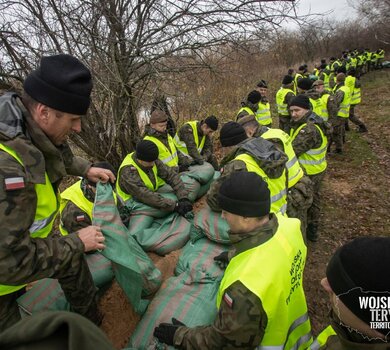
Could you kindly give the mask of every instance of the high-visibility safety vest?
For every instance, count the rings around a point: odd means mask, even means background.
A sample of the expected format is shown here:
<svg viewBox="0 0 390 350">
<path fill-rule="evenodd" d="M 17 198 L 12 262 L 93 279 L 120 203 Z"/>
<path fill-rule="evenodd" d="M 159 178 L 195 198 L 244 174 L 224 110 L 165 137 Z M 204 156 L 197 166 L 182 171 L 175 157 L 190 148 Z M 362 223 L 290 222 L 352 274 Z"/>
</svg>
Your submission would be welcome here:
<svg viewBox="0 0 390 350">
<path fill-rule="evenodd" d="M 37 198 L 34 220 L 29 229 L 30 235 L 33 238 L 45 238 L 51 233 L 53 225 L 59 206 L 59 200 L 57 195 L 55 192 L 46 172 L 45 175 L 45 184 L 35 184 L 34 186 Z M 0 285 L 0 296 L 12 293 L 23 288 L 25 284 L 17 286 L 4 285 Z M 24 165 L 20 157 L 12 148 L 0 143 L 0 149 L 9 154 L 23 166 Z"/>
<path fill-rule="evenodd" d="M 198 121 L 191 121 L 186 123 L 185 122 L 185 126 L 187 123 L 192 129 L 193 134 L 195 143 L 198 150 L 199 154 L 202 152 L 205 142 L 206 138 L 205 134 L 200 141 L 197 126 Z M 175 134 L 174 140 L 176 148 L 183 154 L 187 156 L 189 155 L 188 150 L 186 144 L 182 141 L 180 139 L 178 135 L 178 133 Z"/>
<path fill-rule="evenodd" d="M 348 118 L 349 116 L 350 107 L 351 101 L 351 94 L 350 89 L 346 86 L 344 85 L 339 87 L 336 85 L 333 90 L 335 93 L 338 89 L 344 92 L 344 96 L 339 108 L 337 115 L 338 116 L 344 118 Z"/>
<path fill-rule="evenodd" d="M 327 107 L 330 94 L 326 94 L 328 93 L 321 95 L 322 108 L 321 109 L 321 114 L 318 115 L 325 121 L 328 121 L 329 118 L 328 107 Z"/>
<path fill-rule="evenodd" d="M 243 252 L 232 258 L 226 269 L 217 294 L 217 307 L 219 308 L 226 289 L 238 280 L 260 299 L 268 320 L 263 339 L 255 349 L 262 350 L 286 350 L 294 349 L 301 350 L 306 349 L 312 342 L 311 328 L 304 291 L 302 284 L 303 272 L 306 258 L 307 250 L 302 237 L 299 220 L 286 218 L 281 215 L 277 215 L 279 226 L 274 236 L 264 243 Z M 259 268 L 264 265 L 267 268 Z"/>
<path fill-rule="evenodd" d="M 285 98 L 288 93 L 292 93 L 295 95 L 294 91 L 293 90 L 281 87 L 278 91 L 276 95 L 276 100 L 278 112 L 279 115 L 285 116 L 289 116 L 288 106 L 286 102 L 285 104 Z"/>
<path fill-rule="evenodd" d="M 236 117 L 236 121 L 237 119 L 237 118 L 239 115 L 241 113 L 245 111 L 248 115 L 255 115 L 255 113 L 248 107 L 243 107 L 237 112 Z"/>
<path fill-rule="evenodd" d="M 329 86 L 330 74 L 327 74 L 327 73 L 323 71 L 322 74 L 323 72 L 324 80 L 323 78 L 324 83 L 324 87 L 325 89 L 329 89 Z"/>
<path fill-rule="evenodd" d="M 304 75 L 299 74 L 301 73 L 296 73 L 294 77 L 294 90 L 295 94 L 297 93 L 298 89 L 298 80 L 299 80 L 304 77 L 302 76 Z"/>
<path fill-rule="evenodd" d="M 313 175 L 318 174 L 322 172 L 326 169 L 327 165 L 326 155 L 327 151 L 328 141 L 326 136 L 318 125 L 315 124 L 321 135 L 322 141 L 321 145 L 317 149 L 312 149 L 300 155 L 298 158 L 300 164 L 308 175 Z M 299 133 L 301 129 L 308 124 L 305 123 L 301 125 L 296 129 L 291 129 L 290 135 L 293 141 Z"/>
<path fill-rule="evenodd" d="M 288 170 L 288 188 L 292 187 L 302 178 L 304 174 L 302 169 L 295 154 L 294 150 L 292 146 L 292 141 L 290 136 L 282 130 L 271 128 L 261 135 L 261 137 L 268 140 L 272 139 L 276 139 L 280 140 L 283 144 L 284 151 L 288 158 L 288 162 L 286 163 L 286 167 Z"/>
<path fill-rule="evenodd" d="M 138 172 L 141 179 L 147 188 L 152 191 L 155 192 L 162 186 L 166 183 L 158 176 L 157 167 L 155 164 L 152 169 L 154 177 L 154 185 L 148 176 L 136 162 L 133 158 L 134 152 L 132 152 L 125 157 L 120 166 L 118 170 L 118 177 L 116 183 L 116 189 L 117 193 L 125 202 L 131 199 L 132 197 L 131 195 L 123 191 L 120 186 L 121 169 L 126 166 L 133 166 Z"/>
<path fill-rule="evenodd" d="M 332 326 L 329 326 L 323 330 L 313 342 L 309 347 L 308 350 L 318 350 L 322 347 L 326 345 L 328 338 L 332 336 L 337 335 Z"/>
<path fill-rule="evenodd" d="M 76 205 L 80 209 L 87 214 L 91 221 L 92 221 L 94 203 L 89 200 L 85 197 L 83 192 L 81 188 L 81 179 L 75 183 L 62 192 L 60 196 L 60 217 L 64 209 L 69 201 Z M 70 233 L 65 229 L 61 220 L 60 222 L 59 228 L 62 235 L 66 235 Z M 116 204 L 117 202 L 116 192 L 113 193 L 115 202 Z"/>
<path fill-rule="evenodd" d="M 320 115 L 322 112 L 322 101 L 319 97 L 318 99 L 309 98 L 312 108 L 312 110 L 315 114 Z"/>
<path fill-rule="evenodd" d="M 272 121 L 270 109 L 270 104 L 269 102 L 265 103 L 259 102 L 258 104 L 258 108 L 255 115 L 256 119 L 260 125 L 268 125 L 272 123 Z"/>
<path fill-rule="evenodd" d="M 162 141 L 157 138 L 153 136 L 146 136 L 145 135 L 144 140 L 148 140 L 153 142 L 154 143 L 155 143 L 158 148 L 159 152 L 159 160 L 163 162 L 166 165 L 170 167 L 174 167 L 178 166 L 179 161 L 176 147 L 173 138 L 168 134 L 167 133 L 167 137 L 169 148 L 165 146 L 165 145 Z"/>
<path fill-rule="evenodd" d="M 270 179 L 266 174 L 259 166 L 256 161 L 251 155 L 247 154 L 240 154 L 233 160 L 240 160 L 244 162 L 246 166 L 248 172 L 253 172 L 259 175 L 267 184 L 270 191 L 271 198 L 271 213 L 280 213 L 285 214 L 287 209 L 287 192 L 286 183 L 287 185 L 286 176 L 286 170 L 283 170 L 282 175 L 278 178 L 274 179 Z"/>
<path fill-rule="evenodd" d="M 361 90 L 359 86 L 359 88 L 355 87 L 356 81 L 356 77 L 355 77 L 348 75 L 345 79 L 345 86 L 347 86 L 349 88 L 351 96 L 350 104 L 353 105 L 359 104 L 361 101 Z"/>
</svg>

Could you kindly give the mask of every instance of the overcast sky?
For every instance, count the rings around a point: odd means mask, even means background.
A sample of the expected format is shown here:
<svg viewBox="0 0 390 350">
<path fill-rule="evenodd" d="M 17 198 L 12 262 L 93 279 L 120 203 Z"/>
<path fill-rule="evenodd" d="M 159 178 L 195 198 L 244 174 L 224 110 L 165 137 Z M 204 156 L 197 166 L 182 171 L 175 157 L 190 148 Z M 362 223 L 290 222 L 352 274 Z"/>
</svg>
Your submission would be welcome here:
<svg viewBox="0 0 390 350">
<path fill-rule="evenodd" d="M 298 15 L 304 15 L 310 13 L 324 13 L 328 11 L 334 10 L 330 16 L 338 20 L 348 19 L 352 19 L 356 17 L 356 11 L 349 5 L 347 0 L 300 0 L 298 4 Z M 359 2 L 356 0 L 350 0 L 350 2 Z"/>
</svg>

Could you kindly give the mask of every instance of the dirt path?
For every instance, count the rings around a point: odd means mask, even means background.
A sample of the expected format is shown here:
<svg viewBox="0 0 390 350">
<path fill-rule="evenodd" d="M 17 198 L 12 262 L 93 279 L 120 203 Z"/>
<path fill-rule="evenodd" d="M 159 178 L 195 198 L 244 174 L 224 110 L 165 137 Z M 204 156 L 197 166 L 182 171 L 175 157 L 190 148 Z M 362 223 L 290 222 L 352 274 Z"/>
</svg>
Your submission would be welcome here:
<svg viewBox="0 0 390 350">
<path fill-rule="evenodd" d="M 326 264 L 332 254 L 338 246 L 354 237 L 365 235 L 390 235 L 390 228 L 390 173 L 390 88 L 388 82 L 390 78 L 390 71 L 375 72 L 362 78 L 362 103 L 356 110 L 357 115 L 362 118 L 370 131 L 364 135 L 353 131 L 348 132 L 345 148 L 345 154 L 341 156 L 328 156 L 329 165 L 322 192 L 324 205 L 322 215 L 321 236 L 318 242 L 314 244 L 310 243 L 305 273 L 305 287 L 314 334 L 316 334 L 327 325 L 328 301 L 326 293 L 320 288 L 320 281 L 325 275 Z M 106 294 L 101 302 L 101 307 L 105 315 L 102 327 L 117 348 L 121 348 L 125 346 L 139 319 L 132 309 L 118 285 L 114 284 Z M 152 256 L 153 260 L 163 273 L 164 277 L 171 276 L 179 254 L 175 252 L 163 258 L 156 256 Z M 351 124 L 351 130 L 356 128 Z"/>
</svg>

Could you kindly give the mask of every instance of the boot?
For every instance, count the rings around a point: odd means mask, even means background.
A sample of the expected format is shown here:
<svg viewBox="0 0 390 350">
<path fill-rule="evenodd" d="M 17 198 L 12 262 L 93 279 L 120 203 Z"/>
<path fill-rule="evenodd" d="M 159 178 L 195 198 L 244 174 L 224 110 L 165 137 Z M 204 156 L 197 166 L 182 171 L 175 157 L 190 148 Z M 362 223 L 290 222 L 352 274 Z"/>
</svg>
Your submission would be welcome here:
<svg viewBox="0 0 390 350">
<path fill-rule="evenodd" d="M 306 233 L 307 237 L 307 241 L 308 240 L 312 242 L 317 242 L 319 237 L 318 230 L 318 225 L 312 224 L 308 224 L 307 227 Z"/>
<path fill-rule="evenodd" d="M 368 130 L 366 126 L 364 125 L 360 125 L 358 131 L 359 133 L 363 133 L 368 132 Z"/>
</svg>

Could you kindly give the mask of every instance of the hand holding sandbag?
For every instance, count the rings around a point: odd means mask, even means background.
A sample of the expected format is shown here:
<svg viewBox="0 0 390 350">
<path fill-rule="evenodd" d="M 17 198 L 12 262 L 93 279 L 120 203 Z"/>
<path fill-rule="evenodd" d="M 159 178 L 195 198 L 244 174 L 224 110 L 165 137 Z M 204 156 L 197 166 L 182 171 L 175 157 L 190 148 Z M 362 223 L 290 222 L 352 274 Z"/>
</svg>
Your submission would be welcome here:
<svg viewBox="0 0 390 350">
<path fill-rule="evenodd" d="M 189 165 L 185 164 L 180 164 L 179 166 L 179 170 L 180 174 L 182 172 L 188 171 Z"/>
<path fill-rule="evenodd" d="M 214 257 L 214 261 L 223 269 L 225 269 L 229 263 L 228 251 L 225 251 L 223 252 L 217 256 Z"/>
<path fill-rule="evenodd" d="M 202 165 L 204 164 L 204 160 L 202 159 L 195 159 L 194 162 L 195 164 Z"/>
<path fill-rule="evenodd" d="M 185 324 L 174 318 L 172 318 L 172 323 L 162 323 L 157 327 L 155 327 L 153 335 L 161 342 L 169 345 L 173 345 L 174 337 L 175 334 L 177 329 L 182 326 L 185 326 Z"/>
<path fill-rule="evenodd" d="M 175 210 L 179 215 L 184 216 L 193 209 L 193 205 L 192 205 L 191 201 L 186 198 L 183 198 L 178 201 L 176 205 Z"/>
<path fill-rule="evenodd" d="M 78 231 L 77 232 L 80 239 L 83 242 L 84 246 L 84 251 L 87 252 L 94 250 L 100 249 L 101 250 L 105 248 L 105 246 L 103 243 L 105 239 L 102 232 L 100 227 L 91 225 L 87 227 L 83 228 Z"/>
</svg>

